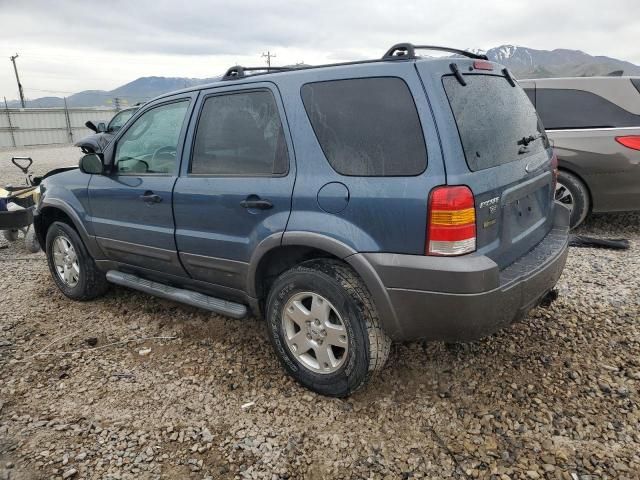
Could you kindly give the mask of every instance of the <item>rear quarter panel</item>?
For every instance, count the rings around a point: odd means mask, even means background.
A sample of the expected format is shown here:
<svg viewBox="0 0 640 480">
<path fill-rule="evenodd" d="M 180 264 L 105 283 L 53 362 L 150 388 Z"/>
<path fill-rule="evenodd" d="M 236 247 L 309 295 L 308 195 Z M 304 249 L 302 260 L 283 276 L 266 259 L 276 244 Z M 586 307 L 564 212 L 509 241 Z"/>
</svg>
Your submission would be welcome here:
<svg viewBox="0 0 640 480">
<path fill-rule="evenodd" d="M 412 62 L 388 62 L 310 71 L 278 79 L 277 83 L 283 97 L 292 135 L 298 171 L 293 195 L 292 212 L 286 232 L 304 231 L 330 236 L 358 252 L 388 252 L 414 254 L 423 254 L 425 246 L 427 201 L 429 192 L 433 187 L 446 183 L 438 133 L 423 88 Z M 427 147 L 428 162 L 427 169 L 421 175 L 408 177 L 359 177 L 342 175 L 333 170 L 322 151 L 306 113 L 301 97 L 300 90 L 305 83 L 341 79 L 372 77 L 400 77 L 406 82 L 414 98 L 420 119 Z M 349 190 L 347 207 L 339 213 L 328 213 L 321 209 L 317 199 L 319 190 L 329 182 L 341 182 Z"/>
<path fill-rule="evenodd" d="M 548 133 L 558 157 L 560 168 L 574 173 L 584 181 L 590 192 L 593 212 L 635 210 L 640 209 L 640 152 L 625 147 L 616 141 L 614 137 L 628 135 L 640 135 L 640 128 L 625 128 L 620 129 L 558 130 L 550 130 Z"/>
</svg>

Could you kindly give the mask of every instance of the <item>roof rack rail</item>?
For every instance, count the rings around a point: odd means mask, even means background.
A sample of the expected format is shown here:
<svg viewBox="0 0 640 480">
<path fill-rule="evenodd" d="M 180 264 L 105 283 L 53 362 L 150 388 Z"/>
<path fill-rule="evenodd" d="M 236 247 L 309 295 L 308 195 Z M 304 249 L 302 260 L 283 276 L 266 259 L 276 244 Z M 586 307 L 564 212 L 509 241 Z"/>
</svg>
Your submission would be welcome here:
<svg viewBox="0 0 640 480">
<path fill-rule="evenodd" d="M 247 76 L 245 72 L 255 72 L 270 73 L 272 72 L 292 70 L 292 67 L 245 67 L 237 65 L 228 69 L 224 75 L 223 74 L 222 80 L 233 80 L 243 78 Z"/>
<path fill-rule="evenodd" d="M 446 47 L 426 45 L 414 45 L 410 43 L 400 43 L 393 46 L 386 52 L 382 58 L 384 60 L 398 60 L 413 59 L 417 58 L 415 54 L 415 50 L 431 50 L 448 52 L 474 59 L 484 60 L 488 60 L 487 55 L 477 54 L 464 50 Z"/>
</svg>

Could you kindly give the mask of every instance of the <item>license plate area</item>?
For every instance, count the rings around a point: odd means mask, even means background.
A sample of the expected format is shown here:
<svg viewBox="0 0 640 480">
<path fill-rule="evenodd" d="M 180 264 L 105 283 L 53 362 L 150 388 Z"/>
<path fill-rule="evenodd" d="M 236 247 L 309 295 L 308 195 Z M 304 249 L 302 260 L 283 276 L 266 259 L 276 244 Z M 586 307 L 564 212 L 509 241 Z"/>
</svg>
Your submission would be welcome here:
<svg viewBox="0 0 640 480">
<path fill-rule="evenodd" d="M 544 187 L 535 192 L 513 201 L 504 208 L 503 212 L 509 220 L 507 223 L 511 226 L 511 233 L 516 237 L 528 230 L 540 221 L 546 219 L 549 202 L 549 191 L 547 187 Z"/>
</svg>

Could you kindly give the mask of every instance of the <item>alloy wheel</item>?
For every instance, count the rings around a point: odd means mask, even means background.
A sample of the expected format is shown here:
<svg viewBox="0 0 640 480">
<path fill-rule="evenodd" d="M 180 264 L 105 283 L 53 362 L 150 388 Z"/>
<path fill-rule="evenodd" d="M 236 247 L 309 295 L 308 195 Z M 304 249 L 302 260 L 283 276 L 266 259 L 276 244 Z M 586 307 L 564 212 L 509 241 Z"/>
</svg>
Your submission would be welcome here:
<svg viewBox="0 0 640 480">
<path fill-rule="evenodd" d="M 347 357 L 349 341 L 347 329 L 337 309 L 325 298 L 317 293 L 309 292 L 300 292 L 290 298 L 285 306 L 282 317 L 283 330 L 286 343 L 290 351 L 305 367 L 314 372 L 324 374 L 330 374 L 336 372 L 344 363 Z"/>
<path fill-rule="evenodd" d="M 59 278 L 65 285 L 72 288 L 76 286 L 80 278 L 79 260 L 75 250 L 69 239 L 64 236 L 57 236 L 53 242 L 53 262 Z"/>
<path fill-rule="evenodd" d="M 571 192 L 566 186 L 559 182 L 556 184 L 555 195 L 555 200 L 561 202 L 571 210 L 573 210 L 574 202 L 573 194 Z"/>
</svg>

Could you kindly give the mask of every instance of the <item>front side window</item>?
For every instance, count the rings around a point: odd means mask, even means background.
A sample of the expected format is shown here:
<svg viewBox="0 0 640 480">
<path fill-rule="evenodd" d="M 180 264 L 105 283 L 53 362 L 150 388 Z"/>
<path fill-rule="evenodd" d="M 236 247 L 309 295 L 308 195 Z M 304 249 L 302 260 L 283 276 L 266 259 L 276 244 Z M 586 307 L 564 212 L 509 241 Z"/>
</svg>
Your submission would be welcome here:
<svg viewBox="0 0 640 480">
<path fill-rule="evenodd" d="M 206 99 L 203 106 L 196 133 L 191 168 L 191 174 L 214 175 L 238 175 L 253 176 L 285 174 L 288 168 L 288 156 L 283 129 L 275 99 L 270 91 L 255 91 L 212 96 Z"/>
<path fill-rule="evenodd" d="M 130 109 L 128 110 L 124 110 L 115 115 L 111 120 L 108 127 L 107 131 L 111 133 L 115 133 L 132 117 L 136 110 L 134 109 Z"/>
<path fill-rule="evenodd" d="M 188 107 L 190 101 L 186 100 L 160 106 L 147 111 L 137 119 L 119 140 L 116 147 L 115 160 L 117 173 L 125 175 L 152 174 L 168 175 L 175 172 L 177 155 L 177 147 L 180 134 Z"/>
<path fill-rule="evenodd" d="M 302 99 L 307 114 L 319 143 L 330 165 L 340 174 L 351 176 L 412 176 L 421 174 L 426 168 L 427 162 L 426 146 L 417 110 L 410 90 L 402 79 L 393 77 L 373 77 L 356 79 L 338 80 L 305 84 L 301 90 Z"/>
</svg>

